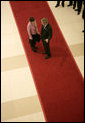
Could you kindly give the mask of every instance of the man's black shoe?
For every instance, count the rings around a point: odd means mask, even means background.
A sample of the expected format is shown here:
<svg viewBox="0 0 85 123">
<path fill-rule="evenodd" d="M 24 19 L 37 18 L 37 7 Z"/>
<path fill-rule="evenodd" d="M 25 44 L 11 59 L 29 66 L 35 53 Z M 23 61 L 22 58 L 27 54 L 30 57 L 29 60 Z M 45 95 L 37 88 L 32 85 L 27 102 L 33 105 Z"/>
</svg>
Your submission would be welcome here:
<svg viewBox="0 0 85 123">
<path fill-rule="evenodd" d="M 48 54 L 45 52 L 41 53 L 44 54 Z"/>
<path fill-rule="evenodd" d="M 34 49 L 38 49 L 38 47 L 34 47 Z"/>
<path fill-rule="evenodd" d="M 84 29 L 82 32 L 84 33 Z"/>
<path fill-rule="evenodd" d="M 32 49 L 33 52 L 38 52 L 34 49 Z"/>
<path fill-rule="evenodd" d="M 52 56 L 46 56 L 45 59 L 48 59 Z"/>
<path fill-rule="evenodd" d="M 77 15 L 80 15 L 80 12 L 78 12 Z"/>
</svg>

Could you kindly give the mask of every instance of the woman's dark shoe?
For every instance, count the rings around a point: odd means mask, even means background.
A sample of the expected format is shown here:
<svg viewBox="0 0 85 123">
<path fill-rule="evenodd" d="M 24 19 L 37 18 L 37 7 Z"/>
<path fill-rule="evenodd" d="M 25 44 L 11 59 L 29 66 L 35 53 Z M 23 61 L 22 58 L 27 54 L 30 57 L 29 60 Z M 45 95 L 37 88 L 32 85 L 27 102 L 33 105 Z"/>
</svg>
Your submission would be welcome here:
<svg viewBox="0 0 85 123">
<path fill-rule="evenodd" d="M 84 29 L 82 32 L 84 33 Z"/>
<path fill-rule="evenodd" d="M 48 54 L 45 52 L 41 53 L 44 54 Z"/>
<path fill-rule="evenodd" d="M 46 56 L 45 59 L 47 59 L 51 58 L 51 56 Z"/>
</svg>

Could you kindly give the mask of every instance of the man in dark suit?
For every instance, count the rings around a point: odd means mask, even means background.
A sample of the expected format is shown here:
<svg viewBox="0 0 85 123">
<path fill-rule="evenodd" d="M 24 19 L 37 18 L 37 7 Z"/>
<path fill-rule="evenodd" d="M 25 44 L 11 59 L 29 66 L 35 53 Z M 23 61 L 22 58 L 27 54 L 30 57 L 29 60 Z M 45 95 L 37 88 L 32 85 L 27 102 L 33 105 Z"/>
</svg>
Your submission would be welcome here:
<svg viewBox="0 0 85 123">
<path fill-rule="evenodd" d="M 48 55 L 44 58 L 47 59 L 51 57 L 50 48 L 49 43 L 50 45 L 50 41 L 52 37 L 52 28 L 50 24 L 49 24 L 47 19 L 46 18 L 42 18 L 41 21 L 42 24 L 41 35 L 42 42 L 45 50 L 46 51 L 42 53 L 45 54 L 46 54 Z"/>
<path fill-rule="evenodd" d="M 57 1 L 57 3 L 55 7 L 59 7 L 60 5 L 60 1 Z M 66 1 L 62 1 L 62 7 L 64 7 L 64 2 Z"/>
</svg>

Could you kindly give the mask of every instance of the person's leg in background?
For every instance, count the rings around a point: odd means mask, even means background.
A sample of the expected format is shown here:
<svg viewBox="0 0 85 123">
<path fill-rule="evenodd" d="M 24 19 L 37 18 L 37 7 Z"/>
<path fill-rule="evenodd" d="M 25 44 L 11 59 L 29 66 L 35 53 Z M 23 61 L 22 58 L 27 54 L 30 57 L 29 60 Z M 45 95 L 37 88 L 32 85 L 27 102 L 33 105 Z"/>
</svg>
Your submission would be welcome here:
<svg viewBox="0 0 85 123">
<path fill-rule="evenodd" d="M 57 1 L 57 3 L 55 7 L 59 7 L 60 5 L 60 1 Z"/>
<path fill-rule="evenodd" d="M 64 7 L 64 2 L 66 1 L 62 1 L 62 7 Z"/>
<path fill-rule="evenodd" d="M 69 1 L 69 3 L 68 7 L 72 6 L 73 5 L 73 1 Z"/>
<path fill-rule="evenodd" d="M 74 1 L 73 8 L 74 10 L 76 7 L 77 1 Z"/>
<path fill-rule="evenodd" d="M 78 16 L 81 12 L 82 4 L 82 1 L 80 1 L 82 0 L 78 1 Z"/>
<path fill-rule="evenodd" d="M 78 11 L 78 1 L 76 1 L 77 9 L 74 10 L 77 11 Z"/>
<path fill-rule="evenodd" d="M 83 8 L 83 10 L 82 17 L 84 21 L 84 18 L 85 12 Z M 84 32 L 84 31 L 85 30 L 81 31 Z"/>
</svg>

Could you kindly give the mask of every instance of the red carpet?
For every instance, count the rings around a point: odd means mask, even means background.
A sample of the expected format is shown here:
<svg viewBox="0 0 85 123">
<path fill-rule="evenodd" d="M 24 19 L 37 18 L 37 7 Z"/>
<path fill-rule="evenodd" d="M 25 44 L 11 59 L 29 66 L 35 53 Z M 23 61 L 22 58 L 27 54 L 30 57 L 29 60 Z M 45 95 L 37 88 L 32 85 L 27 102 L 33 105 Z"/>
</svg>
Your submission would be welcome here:
<svg viewBox="0 0 85 123">
<path fill-rule="evenodd" d="M 22 41 L 23 45 L 27 58 L 28 62 L 30 66 L 31 70 L 39 97 L 44 114 L 45 118 L 47 122 L 83 122 L 84 120 L 84 80 L 79 70 L 71 53 L 68 47 L 59 27 L 48 5 L 46 1 L 10 1 L 10 2 L 13 12 L 18 28 Z M 43 17 L 47 17 L 49 21 L 49 22 L 52 26 L 53 30 L 53 37 L 50 44 L 51 49 L 52 57 L 51 59 L 47 60 L 44 59 L 45 56 L 40 53 L 44 50 L 43 49 L 42 43 L 37 44 L 39 48 L 39 53 L 33 53 L 30 48 L 28 41 L 27 26 L 28 20 L 30 16 L 34 16 L 35 17 L 38 24 L 39 30 L 40 32 L 41 28 L 41 18 Z"/>
</svg>

